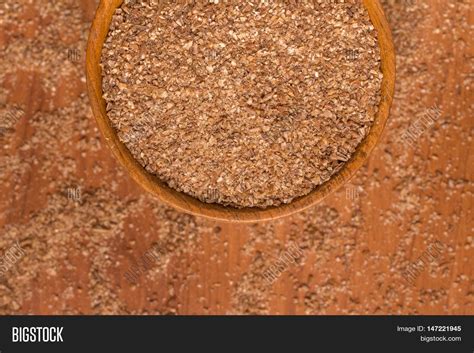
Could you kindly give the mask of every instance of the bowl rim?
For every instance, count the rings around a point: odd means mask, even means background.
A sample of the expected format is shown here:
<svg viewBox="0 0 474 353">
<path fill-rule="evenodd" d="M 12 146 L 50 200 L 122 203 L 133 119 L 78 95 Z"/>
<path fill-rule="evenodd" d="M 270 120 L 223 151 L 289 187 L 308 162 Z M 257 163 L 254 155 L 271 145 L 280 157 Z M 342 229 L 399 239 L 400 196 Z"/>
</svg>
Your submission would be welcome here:
<svg viewBox="0 0 474 353">
<path fill-rule="evenodd" d="M 157 177 L 148 172 L 135 160 L 126 146 L 119 140 L 111 123 L 107 116 L 105 101 L 102 96 L 102 81 L 101 58 L 102 48 L 109 31 L 110 23 L 116 8 L 122 4 L 123 0 L 101 0 L 96 12 L 90 31 L 87 45 L 86 62 L 86 73 L 87 89 L 93 114 L 104 139 L 116 158 L 138 184 L 166 204 L 186 213 L 222 221 L 237 222 L 252 222 L 278 219 L 304 210 L 318 203 L 348 182 L 357 171 L 366 161 L 380 139 L 388 119 L 395 88 L 395 52 L 390 28 L 379 0 L 363 0 L 363 4 L 368 11 L 372 23 L 377 33 L 381 59 L 381 69 L 383 76 L 381 91 L 381 100 L 372 127 L 351 157 L 331 179 L 315 188 L 307 194 L 299 197 L 287 204 L 265 208 L 248 207 L 244 208 L 237 208 L 211 203 L 206 203 L 186 194 L 176 191 L 168 186 Z"/>
</svg>

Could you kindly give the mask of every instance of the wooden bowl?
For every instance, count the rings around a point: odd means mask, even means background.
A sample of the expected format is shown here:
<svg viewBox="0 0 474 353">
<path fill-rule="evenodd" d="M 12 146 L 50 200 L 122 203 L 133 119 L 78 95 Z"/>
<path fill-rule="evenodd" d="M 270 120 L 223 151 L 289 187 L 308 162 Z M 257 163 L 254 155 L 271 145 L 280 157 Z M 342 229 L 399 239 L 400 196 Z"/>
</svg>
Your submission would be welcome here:
<svg viewBox="0 0 474 353">
<path fill-rule="evenodd" d="M 314 205 L 346 183 L 363 164 L 378 141 L 388 118 L 393 97 L 395 82 L 395 54 L 390 29 L 380 4 L 378 0 L 362 0 L 378 33 L 379 43 L 381 51 L 381 66 L 383 74 L 382 93 L 382 99 L 373 125 L 368 135 L 358 147 L 350 160 L 330 180 L 314 189 L 311 193 L 296 199 L 291 203 L 275 207 L 270 207 L 265 209 L 249 208 L 238 209 L 217 204 L 209 204 L 170 188 L 155 176 L 147 172 L 133 157 L 127 148 L 119 139 L 106 113 L 105 102 L 102 96 L 101 52 L 115 10 L 122 4 L 123 0 L 101 0 L 92 25 L 88 42 L 86 65 L 88 90 L 93 112 L 100 130 L 115 156 L 126 169 L 135 181 L 165 203 L 185 212 L 210 218 L 229 221 L 242 222 L 249 222 L 274 219 L 292 214 Z"/>
</svg>

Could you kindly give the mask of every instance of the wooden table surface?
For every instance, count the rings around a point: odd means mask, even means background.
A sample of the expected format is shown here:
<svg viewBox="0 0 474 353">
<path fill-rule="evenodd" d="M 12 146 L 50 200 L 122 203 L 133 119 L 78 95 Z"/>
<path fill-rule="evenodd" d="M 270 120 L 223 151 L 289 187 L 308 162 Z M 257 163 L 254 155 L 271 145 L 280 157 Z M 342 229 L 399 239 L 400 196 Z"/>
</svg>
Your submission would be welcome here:
<svg viewBox="0 0 474 353">
<path fill-rule="evenodd" d="M 149 314 L 223 314 L 228 313 L 319 314 L 474 314 L 473 130 L 474 17 L 472 1 L 423 0 L 418 2 L 383 0 L 393 31 L 397 50 L 397 88 L 392 112 L 382 140 L 367 162 L 350 183 L 310 210 L 281 220 L 255 224 L 221 223 L 179 213 L 161 204 L 136 186 L 117 164 L 101 140 L 92 117 L 85 92 L 84 53 L 88 28 L 96 7 L 96 0 L 25 1 L 16 0 L 0 4 L 0 118 L 13 122 L 11 128 L 1 133 L 0 181 L 0 256 L 6 253 L 17 240 L 25 252 L 0 279 L 0 312 L 4 314 L 120 313 Z M 262 274 L 290 250 L 293 243 L 303 252 L 296 262 L 287 264 L 273 283 L 268 285 Z M 123 274 L 144 256 L 156 241 L 160 249 L 158 259 L 143 269 L 136 284 L 130 284 Z M 403 277 L 404 269 L 421 258 L 426 260 L 433 243 L 440 244 L 439 254 L 423 264 L 412 284 Z M 420 129 L 419 122 L 436 106 L 441 114 L 432 125 Z M 417 137 L 409 144 L 402 134 L 415 129 Z"/>
</svg>

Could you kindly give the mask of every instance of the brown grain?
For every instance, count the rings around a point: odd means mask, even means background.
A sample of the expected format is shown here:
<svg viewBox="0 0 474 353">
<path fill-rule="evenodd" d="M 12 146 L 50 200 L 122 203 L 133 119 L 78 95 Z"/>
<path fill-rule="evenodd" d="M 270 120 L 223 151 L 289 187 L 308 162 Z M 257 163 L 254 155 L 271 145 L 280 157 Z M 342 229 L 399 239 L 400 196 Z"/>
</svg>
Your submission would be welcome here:
<svg viewBox="0 0 474 353">
<path fill-rule="evenodd" d="M 380 88 L 382 77 L 376 33 L 360 0 L 340 3 L 306 1 L 295 3 L 287 1 L 253 2 L 220 1 L 216 2 L 203 1 L 174 4 L 164 2 L 126 1 L 116 12 L 103 51 L 103 86 L 108 114 L 117 131 L 118 135 L 141 165 L 172 187 L 206 202 L 215 202 L 236 207 L 268 207 L 291 202 L 294 198 L 305 195 L 329 179 L 346 162 L 369 131 L 380 100 Z"/>
</svg>

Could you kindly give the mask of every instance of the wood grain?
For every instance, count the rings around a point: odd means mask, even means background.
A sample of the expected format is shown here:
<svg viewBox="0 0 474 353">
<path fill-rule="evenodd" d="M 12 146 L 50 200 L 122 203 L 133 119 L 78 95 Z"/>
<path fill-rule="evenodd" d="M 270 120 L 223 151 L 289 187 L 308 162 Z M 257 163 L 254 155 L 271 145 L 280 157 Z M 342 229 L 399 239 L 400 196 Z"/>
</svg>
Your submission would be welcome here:
<svg viewBox="0 0 474 353">
<path fill-rule="evenodd" d="M 224 314 L 228 313 L 291 314 L 474 314 L 473 182 L 474 178 L 473 125 L 474 14 L 470 3 L 454 2 L 449 6 L 442 0 L 397 1 L 382 1 L 392 29 L 397 53 L 397 84 L 390 118 L 381 140 L 352 180 L 313 208 L 280 220 L 250 224 L 219 222 L 182 214 L 164 206 L 140 187 L 121 168 L 102 139 L 90 110 L 83 79 L 86 38 L 96 4 L 94 0 L 23 1 L 12 0 L 0 26 L 0 113 L 19 105 L 25 112 L 13 129 L 2 136 L 0 156 L 0 255 L 19 239 L 27 253 L 0 282 L 0 314 Z M 138 285 L 130 286 L 122 276 L 149 248 L 153 242 L 170 238 L 170 248 L 166 263 L 151 269 L 140 277 Z M 259 273 L 286 249 L 290 240 L 303 247 L 306 255 L 300 263 L 291 265 L 270 287 L 263 285 Z M 408 285 L 399 277 L 404 266 L 420 257 L 434 239 L 447 245 L 440 260 L 426 268 L 413 285 Z M 399 136 L 434 104 L 441 106 L 442 115 L 432 127 L 421 135 L 415 146 L 403 145 Z M 82 187 L 82 200 L 75 202 L 67 200 L 68 187 Z M 67 62 L 67 52 L 78 49 L 82 58 L 77 62 Z"/>
</svg>

